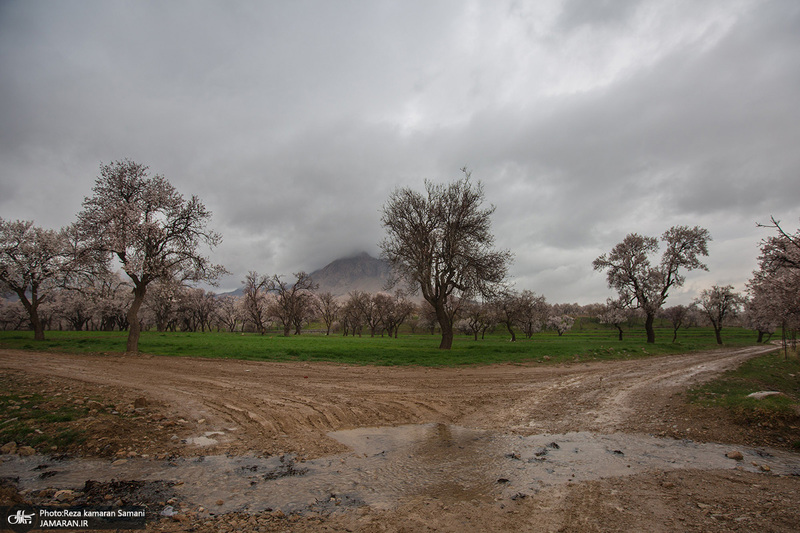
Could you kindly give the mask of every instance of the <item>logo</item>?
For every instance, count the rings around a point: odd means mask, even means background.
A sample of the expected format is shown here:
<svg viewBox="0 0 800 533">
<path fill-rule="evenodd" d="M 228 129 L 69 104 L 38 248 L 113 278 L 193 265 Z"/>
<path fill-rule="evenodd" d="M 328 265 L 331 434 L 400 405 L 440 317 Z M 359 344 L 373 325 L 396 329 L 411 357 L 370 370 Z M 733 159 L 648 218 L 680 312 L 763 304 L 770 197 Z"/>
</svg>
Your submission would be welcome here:
<svg viewBox="0 0 800 533">
<path fill-rule="evenodd" d="M 16 514 L 8 516 L 8 523 L 14 525 L 29 525 L 33 524 L 33 518 L 36 514 L 34 513 L 27 514 L 24 509 L 17 509 Z"/>
<path fill-rule="evenodd" d="M 34 529 L 38 524 L 38 517 L 34 509 L 28 507 L 17 506 L 4 509 L 5 521 L 1 525 L 0 529 L 9 529 L 15 532 L 24 533 Z"/>
</svg>

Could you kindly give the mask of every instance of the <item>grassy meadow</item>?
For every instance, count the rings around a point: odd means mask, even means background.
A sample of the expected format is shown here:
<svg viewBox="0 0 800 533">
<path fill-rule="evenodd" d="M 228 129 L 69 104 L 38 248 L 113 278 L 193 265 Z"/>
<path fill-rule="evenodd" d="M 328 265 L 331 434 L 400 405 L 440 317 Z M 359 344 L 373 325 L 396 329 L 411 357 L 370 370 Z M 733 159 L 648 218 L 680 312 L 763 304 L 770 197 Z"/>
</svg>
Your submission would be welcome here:
<svg viewBox="0 0 800 533">
<path fill-rule="evenodd" d="M 696 327 L 680 331 L 676 342 L 672 343 L 672 328 L 656 329 L 656 344 L 647 345 L 643 328 L 634 328 L 626 332 L 623 342 L 618 340 L 616 330 L 588 321 L 559 337 L 555 332 L 541 332 L 528 339 L 518 333 L 516 342 L 510 342 L 508 333 L 498 331 L 476 341 L 465 335 L 457 335 L 451 351 L 438 350 L 440 335 L 401 333 L 399 338 L 331 335 L 307 332 L 299 336 L 283 337 L 278 331 L 266 334 L 215 332 L 142 332 L 139 351 L 154 355 L 241 359 L 263 361 L 322 361 L 350 364 L 446 366 L 525 362 L 564 362 L 614 359 L 712 349 L 717 348 L 712 329 Z M 127 332 L 48 331 L 44 342 L 35 342 L 31 331 L 2 331 L 0 335 L 0 348 L 77 353 L 119 353 L 125 350 Z M 722 331 L 726 346 L 741 346 L 755 344 L 756 334 L 750 330 L 732 328 Z"/>
</svg>

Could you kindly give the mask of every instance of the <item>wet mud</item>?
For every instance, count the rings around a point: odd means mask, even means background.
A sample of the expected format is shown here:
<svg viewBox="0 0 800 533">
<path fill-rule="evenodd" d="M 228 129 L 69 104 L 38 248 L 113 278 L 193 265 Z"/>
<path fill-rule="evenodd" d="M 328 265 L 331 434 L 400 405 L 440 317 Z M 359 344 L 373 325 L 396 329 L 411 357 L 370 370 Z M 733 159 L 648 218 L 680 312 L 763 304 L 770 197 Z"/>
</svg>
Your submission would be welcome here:
<svg viewBox="0 0 800 533">
<path fill-rule="evenodd" d="M 444 496 L 479 503 L 521 499 L 558 485 L 681 469 L 721 470 L 734 469 L 766 475 L 800 476 L 800 456 L 773 449 L 749 448 L 629 434 L 598 434 L 586 432 L 524 436 L 433 423 L 392 427 L 362 428 L 328 433 L 351 451 L 311 460 L 298 460 L 293 454 L 269 457 L 217 455 L 188 458 L 115 460 L 4 456 L 0 471 L 24 494 L 40 499 L 61 490 L 73 491 L 72 503 L 108 503 L 145 505 L 154 513 L 193 510 L 208 514 L 239 512 L 329 513 L 365 505 L 378 510 L 389 510 L 412 498 Z"/>
</svg>

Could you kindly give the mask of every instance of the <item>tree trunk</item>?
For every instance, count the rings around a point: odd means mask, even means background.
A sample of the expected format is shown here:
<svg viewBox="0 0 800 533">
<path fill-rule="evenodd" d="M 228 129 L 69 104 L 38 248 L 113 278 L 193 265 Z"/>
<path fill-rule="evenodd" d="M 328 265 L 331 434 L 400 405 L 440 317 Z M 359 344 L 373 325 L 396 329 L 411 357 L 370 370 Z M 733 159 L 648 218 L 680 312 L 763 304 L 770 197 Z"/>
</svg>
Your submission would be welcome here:
<svg viewBox="0 0 800 533">
<path fill-rule="evenodd" d="M 672 343 L 675 343 L 677 338 L 678 328 L 674 328 L 674 333 L 672 341 Z"/>
<path fill-rule="evenodd" d="M 36 306 L 31 306 L 29 311 L 31 324 L 34 331 L 34 340 L 39 341 L 45 341 L 44 330 L 44 326 L 39 318 L 38 314 L 38 310 Z"/>
<path fill-rule="evenodd" d="M 722 345 L 723 344 L 721 336 L 721 328 L 719 328 L 715 327 L 714 329 L 717 343 L 718 345 Z"/>
<path fill-rule="evenodd" d="M 446 350 L 451 349 L 454 336 L 452 323 L 444 307 L 444 303 L 439 303 L 439 305 L 435 305 L 434 308 L 436 312 L 437 319 L 439 323 L 442 335 L 442 337 L 439 349 Z"/>
<path fill-rule="evenodd" d="M 655 315 L 654 313 L 647 313 L 645 322 L 645 326 L 647 338 L 647 343 L 655 343 L 655 338 L 654 327 L 653 327 Z"/>
<path fill-rule="evenodd" d="M 129 326 L 129 333 L 127 341 L 126 352 L 131 353 L 139 353 L 138 345 L 141 329 L 141 325 L 138 317 L 138 313 L 143 303 L 146 292 L 146 285 L 135 286 L 133 291 L 134 295 L 134 300 L 127 314 L 127 319 Z"/>
<path fill-rule="evenodd" d="M 454 336 L 452 327 L 448 324 L 441 324 L 442 330 L 442 337 L 439 349 L 446 350 L 450 350 L 452 346 Z"/>
<path fill-rule="evenodd" d="M 762 331 L 758 331 L 758 334 L 757 343 L 762 343 L 763 341 L 764 332 Z"/>
<path fill-rule="evenodd" d="M 34 332 L 34 340 L 39 341 L 45 340 L 44 333 L 44 325 L 41 321 L 38 314 L 38 303 L 36 293 L 32 290 L 32 301 L 28 300 L 27 296 L 23 290 L 15 290 L 21 302 L 28 313 L 31 326 Z"/>
<path fill-rule="evenodd" d="M 511 342 L 515 342 L 516 341 L 516 337 L 515 333 L 512 328 L 510 324 L 511 323 L 506 322 L 505 325 L 507 326 L 507 330 L 508 330 L 511 336 Z"/>
<path fill-rule="evenodd" d="M 623 340 L 623 330 L 619 325 L 615 325 L 618 330 L 618 340 L 621 341 Z"/>
</svg>

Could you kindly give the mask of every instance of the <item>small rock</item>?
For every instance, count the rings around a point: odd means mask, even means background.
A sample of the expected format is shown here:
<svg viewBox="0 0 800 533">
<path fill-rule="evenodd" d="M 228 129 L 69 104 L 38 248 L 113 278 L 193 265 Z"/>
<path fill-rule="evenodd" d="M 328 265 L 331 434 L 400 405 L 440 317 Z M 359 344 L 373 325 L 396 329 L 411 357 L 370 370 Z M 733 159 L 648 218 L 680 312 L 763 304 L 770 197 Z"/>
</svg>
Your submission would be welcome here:
<svg viewBox="0 0 800 533">
<path fill-rule="evenodd" d="M 113 466 L 117 466 L 122 465 L 128 462 L 127 459 L 119 459 L 117 460 L 112 462 L 111 465 Z"/>
<path fill-rule="evenodd" d="M 29 446 L 23 446 L 18 448 L 17 447 L 16 453 L 20 456 L 31 456 L 36 454 L 36 450 L 33 448 Z"/>
<path fill-rule="evenodd" d="M 759 400 L 763 399 L 770 396 L 783 395 L 783 393 L 776 391 L 759 391 L 749 394 L 747 397 L 753 398 Z"/>
<path fill-rule="evenodd" d="M 171 505 L 167 505 L 160 513 L 161 516 L 170 517 L 174 516 L 176 514 L 174 509 Z"/>
<path fill-rule="evenodd" d="M 143 397 L 139 397 L 134 400 L 134 409 L 138 409 L 147 407 L 147 399 Z"/>
<path fill-rule="evenodd" d="M 11 441 L 3 445 L 0 449 L 0 453 L 5 454 L 11 454 L 15 453 L 17 449 L 17 445 L 15 441 Z"/>
<path fill-rule="evenodd" d="M 221 506 L 224 505 L 224 501 L 222 500 L 217 500 L 216 503 L 217 506 Z"/>
<path fill-rule="evenodd" d="M 743 454 L 739 451 L 731 451 L 726 454 L 726 457 L 737 461 L 741 461 L 744 459 Z"/>
<path fill-rule="evenodd" d="M 63 490 L 59 490 L 54 494 L 53 499 L 62 502 L 69 501 L 73 500 L 76 496 L 75 491 L 65 489 Z"/>
<path fill-rule="evenodd" d="M 763 472 L 770 472 L 771 470 L 771 468 L 767 465 L 761 465 L 760 468 Z"/>
</svg>

